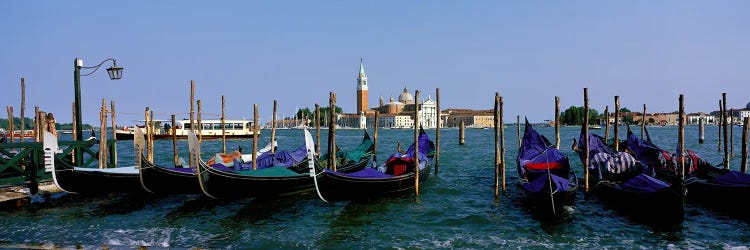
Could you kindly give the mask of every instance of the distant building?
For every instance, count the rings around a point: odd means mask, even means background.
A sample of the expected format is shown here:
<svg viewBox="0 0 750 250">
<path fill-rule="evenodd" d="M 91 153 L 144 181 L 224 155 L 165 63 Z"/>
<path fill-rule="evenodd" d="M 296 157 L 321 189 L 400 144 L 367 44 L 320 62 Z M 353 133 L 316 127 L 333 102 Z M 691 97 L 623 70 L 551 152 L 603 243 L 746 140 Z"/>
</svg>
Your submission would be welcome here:
<svg viewBox="0 0 750 250">
<path fill-rule="evenodd" d="M 446 112 L 447 121 L 445 125 L 448 127 L 459 127 L 462 120 L 465 126 L 480 127 L 494 127 L 494 110 L 481 110 L 459 109 L 447 109 Z"/>
<path fill-rule="evenodd" d="M 357 75 L 357 84 L 356 88 L 357 100 L 357 113 L 351 114 L 341 114 L 337 116 L 337 125 L 342 127 L 359 128 L 361 129 L 374 127 L 375 111 L 379 112 L 379 126 L 387 128 L 404 128 L 413 127 L 414 119 L 414 112 L 417 107 L 419 108 L 419 124 L 425 128 L 435 128 L 439 119 L 436 102 L 429 97 L 423 101 L 416 100 L 409 91 L 405 88 L 399 96 L 398 101 L 394 101 L 392 97 L 387 104 L 383 103 L 382 96 L 378 107 L 368 108 L 368 90 L 367 77 L 364 68 L 363 62 L 361 60 L 359 71 Z"/>
</svg>

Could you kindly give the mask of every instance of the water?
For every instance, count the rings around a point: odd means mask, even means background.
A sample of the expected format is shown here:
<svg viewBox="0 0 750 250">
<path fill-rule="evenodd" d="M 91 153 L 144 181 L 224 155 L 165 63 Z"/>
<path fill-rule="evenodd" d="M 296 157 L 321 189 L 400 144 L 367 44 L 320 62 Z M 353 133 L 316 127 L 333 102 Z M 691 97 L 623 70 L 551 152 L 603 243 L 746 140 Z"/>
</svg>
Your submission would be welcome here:
<svg viewBox="0 0 750 250">
<path fill-rule="evenodd" d="M 466 131 L 466 145 L 458 146 L 458 129 L 442 129 L 440 173 L 432 176 L 420 189 L 422 193 L 418 198 L 411 194 L 400 197 L 381 199 L 368 204 L 344 202 L 333 204 L 324 203 L 312 193 L 267 200 L 253 199 L 218 201 L 198 195 L 175 195 L 169 196 L 125 195 L 87 196 L 68 194 L 56 194 L 49 198 L 35 197 L 32 205 L 20 209 L 0 212 L 0 247 L 82 247 L 86 248 L 150 246 L 180 248 L 194 247 L 215 248 L 406 248 L 582 248 L 731 248 L 750 245 L 750 229 L 746 220 L 694 204 L 686 204 L 685 220 L 681 224 L 666 228 L 649 225 L 607 208 L 595 200 L 584 200 L 580 193 L 572 217 L 562 222 L 541 222 L 531 217 L 516 184 L 515 157 L 517 153 L 517 137 L 515 125 L 506 129 L 508 192 L 500 198 L 494 198 L 494 150 L 492 129 L 470 129 Z M 697 127 L 687 127 L 685 144 L 715 164 L 722 160 L 721 153 L 717 152 L 716 127 L 707 127 L 705 144 L 697 144 Z M 382 159 L 395 149 L 398 139 L 406 149 L 413 139 L 413 130 L 379 130 L 379 150 Z M 648 129 L 655 144 L 673 151 L 676 147 L 676 127 L 653 127 Z M 582 165 L 570 147 L 573 138 L 578 138 L 579 128 L 561 128 L 561 148 L 570 157 L 572 166 L 582 175 Z M 301 130 L 279 130 L 278 135 L 281 149 L 293 149 L 303 143 Z M 358 145 L 362 130 L 337 130 L 337 142 L 345 149 Z M 156 141 L 156 163 L 170 164 L 172 160 L 172 141 Z M 118 145 L 120 165 L 132 164 L 132 141 L 121 141 Z M 222 148 L 220 141 L 203 141 L 204 159 Z M 741 130 L 736 129 L 734 139 L 736 156 L 732 162 L 733 169 L 739 168 Z M 251 150 L 251 140 L 228 140 L 227 147 L 230 151 L 240 145 L 247 151 Z M 541 133 L 554 141 L 554 128 L 537 128 Z M 271 131 L 262 131 L 261 147 L 268 141 Z M 185 142 L 179 142 L 179 152 L 184 156 L 187 151 Z M 427 130 L 433 138 L 435 130 Z M 321 138 L 327 138 L 325 129 Z M 622 128 L 621 139 L 626 134 Z M 603 130 L 592 131 L 603 134 Z"/>
</svg>

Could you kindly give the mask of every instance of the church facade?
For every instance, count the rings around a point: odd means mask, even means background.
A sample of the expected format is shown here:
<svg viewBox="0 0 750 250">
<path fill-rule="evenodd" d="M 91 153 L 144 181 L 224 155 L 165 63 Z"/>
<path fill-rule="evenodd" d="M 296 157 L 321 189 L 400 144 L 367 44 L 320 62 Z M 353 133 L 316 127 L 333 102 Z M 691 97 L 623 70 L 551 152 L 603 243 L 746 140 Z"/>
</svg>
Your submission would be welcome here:
<svg viewBox="0 0 750 250">
<path fill-rule="evenodd" d="M 425 100 L 416 100 L 409 91 L 405 88 L 396 101 L 391 97 L 388 103 L 383 103 L 383 99 L 381 96 L 379 105 L 375 107 L 368 107 L 368 84 L 363 62 L 361 61 L 359 70 L 356 80 L 356 92 L 357 100 L 356 113 L 352 114 L 343 114 L 339 115 L 337 124 L 342 127 L 357 128 L 363 129 L 368 128 L 373 128 L 375 123 L 375 112 L 378 111 L 378 123 L 381 128 L 413 128 L 414 122 L 414 111 L 418 106 L 419 110 L 418 116 L 421 126 L 425 128 L 435 128 L 439 120 L 438 117 L 437 103 L 429 97 Z"/>
</svg>

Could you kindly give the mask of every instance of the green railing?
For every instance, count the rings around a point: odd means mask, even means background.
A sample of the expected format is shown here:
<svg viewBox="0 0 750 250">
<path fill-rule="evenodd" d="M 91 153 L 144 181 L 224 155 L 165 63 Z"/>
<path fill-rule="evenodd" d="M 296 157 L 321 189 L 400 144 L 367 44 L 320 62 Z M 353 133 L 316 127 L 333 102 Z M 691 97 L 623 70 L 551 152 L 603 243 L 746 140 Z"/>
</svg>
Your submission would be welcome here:
<svg viewBox="0 0 750 250">
<path fill-rule="evenodd" d="M 4 143 L 0 144 L 0 186 L 13 185 L 19 185 L 26 181 L 37 182 L 51 179 L 51 175 L 45 171 L 44 162 L 44 154 L 43 143 L 39 142 L 22 142 L 20 143 Z M 98 161 L 98 152 L 92 149 L 94 145 L 98 145 L 98 140 L 91 140 L 89 141 L 61 141 L 57 143 L 63 151 L 55 156 L 58 160 L 71 161 L 74 150 L 83 154 L 83 162 L 75 165 L 82 167 L 97 167 Z M 113 157 L 116 141 L 110 140 L 107 144 L 107 150 L 110 156 L 107 163 L 107 167 L 117 167 Z"/>
</svg>

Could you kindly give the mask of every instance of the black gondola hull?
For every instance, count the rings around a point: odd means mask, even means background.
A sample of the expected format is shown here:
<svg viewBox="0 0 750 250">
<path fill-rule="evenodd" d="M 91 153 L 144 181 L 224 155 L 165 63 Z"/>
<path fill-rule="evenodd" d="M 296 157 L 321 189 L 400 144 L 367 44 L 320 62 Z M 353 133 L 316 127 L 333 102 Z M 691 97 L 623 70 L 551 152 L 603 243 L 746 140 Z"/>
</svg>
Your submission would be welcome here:
<svg viewBox="0 0 750 250">
<path fill-rule="evenodd" d="M 607 181 L 600 181 L 592 187 L 592 192 L 600 200 L 611 208 L 630 215 L 634 218 L 656 224 L 673 224 L 682 222 L 684 218 L 684 195 L 682 195 L 680 190 L 676 190 L 674 186 L 654 192 L 634 192 L 620 189 L 618 185 Z"/>
<path fill-rule="evenodd" d="M 64 191 L 83 194 L 95 194 L 122 193 L 145 192 L 141 186 L 139 177 L 137 173 L 114 173 L 98 171 L 83 171 L 75 170 L 74 167 L 63 161 L 57 160 L 54 167 L 54 173 L 53 178 L 56 185 Z"/>
<path fill-rule="evenodd" d="M 522 179 L 519 183 L 519 187 L 524 191 L 527 201 L 531 205 L 533 213 L 543 219 L 552 219 L 570 214 L 566 207 L 571 207 L 575 205 L 575 201 L 578 188 L 578 181 L 575 173 L 571 173 L 569 179 L 568 190 L 560 192 L 554 192 L 551 196 L 550 193 L 549 183 L 545 183 L 545 188 L 539 192 L 533 192 L 522 187 L 522 186 L 526 181 Z"/>
<path fill-rule="evenodd" d="M 391 178 L 360 178 L 337 175 L 329 172 L 323 172 L 318 174 L 317 179 L 318 191 L 324 200 L 331 202 L 352 200 L 359 201 L 369 201 L 381 197 L 397 195 L 410 192 L 414 192 L 415 186 L 415 176 L 413 173 Z M 431 164 L 419 171 L 419 183 L 421 184 L 429 178 L 432 167 Z"/>
<path fill-rule="evenodd" d="M 142 168 L 140 169 L 141 181 L 143 188 L 149 192 L 161 194 L 200 194 L 201 192 L 200 184 L 198 181 L 198 176 L 193 172 L 183 172 L 158 166 L 142 157 Z"/>
</svg>

